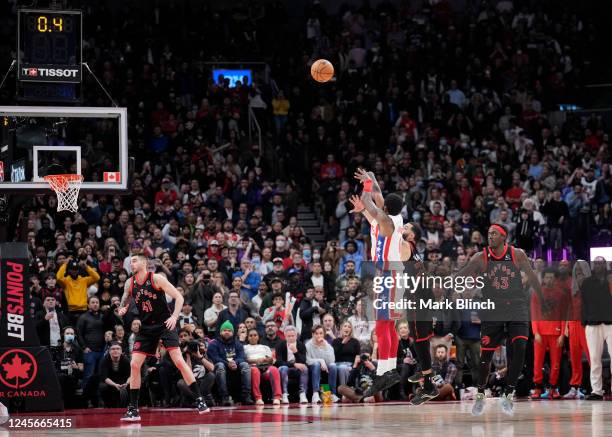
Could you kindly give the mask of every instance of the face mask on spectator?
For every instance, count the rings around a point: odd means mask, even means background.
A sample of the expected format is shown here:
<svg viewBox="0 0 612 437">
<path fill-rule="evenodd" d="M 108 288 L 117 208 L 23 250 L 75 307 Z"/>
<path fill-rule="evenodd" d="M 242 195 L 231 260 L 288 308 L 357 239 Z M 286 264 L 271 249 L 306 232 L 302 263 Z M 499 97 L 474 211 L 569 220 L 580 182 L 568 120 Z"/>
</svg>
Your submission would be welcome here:
<svg viewBox="0 0 612 437">
<path fill-rule="evenodd" d="M 65 341 L 68 343 L 72 343 L 74 341 L 74 337 L 76 337 L 72 334 L 68 334 L 66 335 L 65 336 Z"/>
<path fill-rule="evenodd" d="M 306 262 L 310 262 L 311 258 L 311 251 L 310 249 L 307 249 L 303 250 L 303 257 Z"/>
<path fill-rule="evenodd" d="M 258 257 L 254 257 L 250 259 L 253 264 L 259 265 L 261 261 L 262 260 Z"/>
<path fill-rule="evenodd" d="M 420 213 L 416 212 L 414 212 L 412 216 L 413 220 L 413 221 L 418 222 L 421 220 L 421 216 Z"/>
</svg>

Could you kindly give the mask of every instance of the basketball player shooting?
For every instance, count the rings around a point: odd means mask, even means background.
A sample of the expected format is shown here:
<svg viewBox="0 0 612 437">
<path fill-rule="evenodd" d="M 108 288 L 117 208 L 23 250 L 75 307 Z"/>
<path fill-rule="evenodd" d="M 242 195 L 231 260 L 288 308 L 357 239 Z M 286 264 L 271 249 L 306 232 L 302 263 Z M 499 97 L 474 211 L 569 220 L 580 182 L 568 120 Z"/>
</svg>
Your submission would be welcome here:
<svg viewBox="0 0 612 437">
<path fill-rule="evenodd" d="M 401 214 L 403 203 L 401 197 L 395 194 L 389 194 L 384 200 L 382 193 L 373 173 L 358 169 L 354 176 L 364 185 L 361 198 L 353 196 L 350 200 L 354 208 L 351 212 L 356 213 L 362 212 L 370 224 L 372 245 L 371 258 L 376 263 L 379 274 L 395 276 L 403 271 L 403 262 L 414 259 L 416 253 L 415 242 L 420 239 L 421 231 L 417 224 L 409 223 L 404 226 Z M 377 377 L 370 388 L 364 394 L 365 399 L 398 383 L 401 379 L 396 369 L 399 338 L 395 330 L 395 320 L 402 318 L 402 313 L 391 309 L 387 306 L 376 310 L 376 322 L 375 329 L 379 345 L 378 354 Z M 437 390 L 431 382 L 431 359 L 429 349 L 429 336 L 425 336 L 420 343 L 422 347 L 417 349 L 420 361 L 424 366 L 425 387 L 415 399 L 418 405 L 437 396 Z M 385 287 L 379 297 L 384 302 L 399 302 L 403 297 L 403 290 L 397 284 L 391 287 Z"/>
<path fill-rule="evenodd" d="M 465 267 L 456 274 L 460 276 L 484 275 L 485 285 L 482 291 L 482 299 L 490 299 L 496 308 L 481 315 L 481 355 L 478 382 L 478 392 L 472 410 L 473 415 L 478 416 L 483 414 L 485 406 L 485 389 L 492 356 L 505 337 L 512 344 L 507 344 L 507 348 L 512 348 L 512 358 L 509 365 L 506 388 L 501 398 L 501 409 L 506 414 L 512 416 L 514 412 L 513 399 L 516 384 L 523 368 L 529 332 L 530 297 L 528 289 L 522 286 L 521 271 L 526 274 L 529 285 L 535 290 L 541 302 L 545 302 L 539 281 L 524 251 L 506 243 L 508 233 L 504 225 L 492 224 L 488 231 L 488 247 L 473 256 Z"/>
<path fill-rule="evenodd" d="M 121 317 L 127 313 L 129 305 L 128 300 L 132 298 L 138 309 L 140 319 L 142 324 L 140 332 L 136 335 L 131 362 L 131 375 L 129 380 L 130 392 L 130 402 L 126 414 L 122 417 L 121 421 L 141 421 L 138 409 L 139 394 L 141 383 L 141 368 L 147 356 L 155 355 L 160 339 L 196 399 L 197 409 L 200 414 L 210 411 L 201 395 L 200 390 L 191 369 L 184 360 L 179 345 L 179 339 L 175 329 L 179 313 L 183 306 L 184 298 L 178 291 L 164 276 L 147 271 L 147 258 L 143 255 L 133 255 L 130 260 L 132 270 L 134 274 L 126 281 L 123 295 L 118 313 Z M 175 300 L 175 309 L 171 315 L 166 299 L 166 294 Z"/>
</svg>

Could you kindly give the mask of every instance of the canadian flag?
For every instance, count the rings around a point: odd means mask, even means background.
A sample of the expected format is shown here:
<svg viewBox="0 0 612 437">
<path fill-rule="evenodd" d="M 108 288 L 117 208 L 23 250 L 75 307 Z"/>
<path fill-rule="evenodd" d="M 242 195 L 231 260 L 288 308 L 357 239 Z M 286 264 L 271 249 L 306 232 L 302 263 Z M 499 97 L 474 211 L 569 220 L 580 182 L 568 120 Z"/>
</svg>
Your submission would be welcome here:
<svg viewBox="0 0 612 437">
<path fill-rule="evenodd" d="M 117 183 L 121 182 L 121 172 L 104 172 L 103 175 L 103 181 L 106 183 Z"/>
</svg>

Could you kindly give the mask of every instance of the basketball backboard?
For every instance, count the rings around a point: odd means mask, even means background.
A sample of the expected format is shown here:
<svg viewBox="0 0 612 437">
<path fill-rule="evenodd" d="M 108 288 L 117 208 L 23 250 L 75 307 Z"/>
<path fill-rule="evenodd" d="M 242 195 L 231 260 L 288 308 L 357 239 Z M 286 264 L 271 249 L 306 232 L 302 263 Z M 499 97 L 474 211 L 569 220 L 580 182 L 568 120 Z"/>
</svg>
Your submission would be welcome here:
<svg viewBox="0 0 612 437">
<path fill-rule="evenodd" d="M 120 192 L 128 190 L 128 179 L 129 165 L 127 127 L 127 108 L 93 107 L 60 107 L 6 106 L 0 108 L 1 135 L 0 140 L 0 193 L 27 193 L 47 191 L 49 186 L 42 177 L 53 174 L 72 173 L 82 174 L 84 178 L 81 190 L 87 192 Z"/>
</svg>

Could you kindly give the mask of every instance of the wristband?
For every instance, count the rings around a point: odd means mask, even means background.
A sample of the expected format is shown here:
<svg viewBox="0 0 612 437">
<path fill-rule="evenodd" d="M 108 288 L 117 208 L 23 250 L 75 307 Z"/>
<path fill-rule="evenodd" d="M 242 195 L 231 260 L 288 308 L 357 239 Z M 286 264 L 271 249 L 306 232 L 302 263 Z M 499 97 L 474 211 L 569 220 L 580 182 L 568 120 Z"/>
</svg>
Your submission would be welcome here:
<svg viewBox="0 0 612 437">
<path fill-rule="evenodd" d="M 373 182 L 370 178 L 363 183 L 363 191 L 366 192 L 372 192 Z"/>
</svg>

